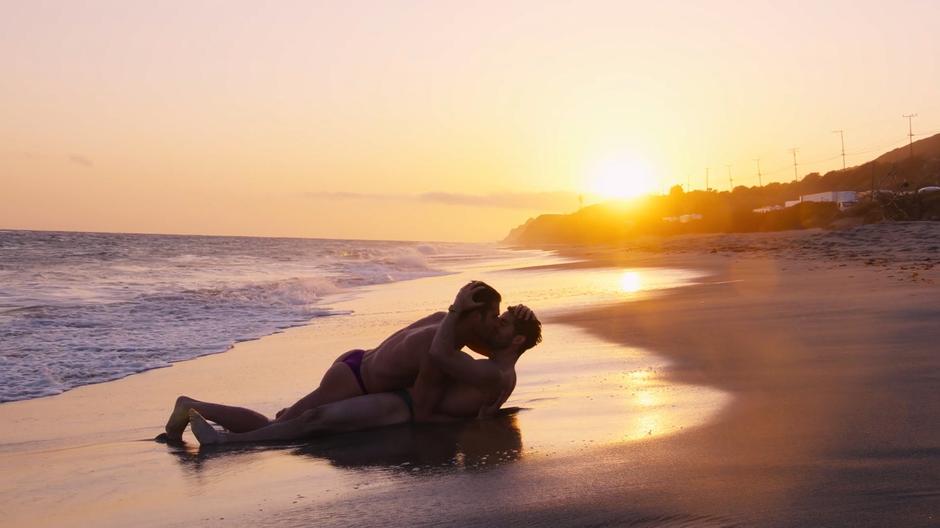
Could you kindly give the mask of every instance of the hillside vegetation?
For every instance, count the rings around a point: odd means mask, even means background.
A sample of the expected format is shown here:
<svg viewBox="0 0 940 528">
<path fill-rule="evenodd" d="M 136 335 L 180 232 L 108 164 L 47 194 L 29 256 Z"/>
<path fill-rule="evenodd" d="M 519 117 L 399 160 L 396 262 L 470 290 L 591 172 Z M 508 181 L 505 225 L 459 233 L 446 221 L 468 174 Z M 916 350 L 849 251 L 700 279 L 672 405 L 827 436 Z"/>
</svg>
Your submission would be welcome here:
<svg viewBox="0 0 940 528">
<path fill-rule="evenodd" d="M 647 197 L 627 202 L 611 202 L 585 207 L 571 214 L 548 214 L 533 218 L 512 230 L 503 242 L 519 245 L 610 243 L 645 235 L 668 235 L 688 233 L 741 232 L 768 231 L 858 224 L 890 220 L 940 220 L 940 193 L 919 194 L 914 191 L 922 187 L 940 185 L 940 134 L 914 142 L 914 156 L 910 157 L 908 147 L 894 150 L 862 165 L 821 175 L 817 173 L 808 174 L 800 180 L 787 183 L 773 183 L 760 187 L 737 186 L 732 192 L 701 191 L 685 192 L 678 186 L 673 187 L 668 195 Z M 860 202 L 854 207 L 841 212 L 835 203 L 804 203 L 788 208 L 766 213 L 754 213 L 754 209 L 770 205 L 779 205 L 808 193 L 852 190 L 860 192 Z"/>
</svg>

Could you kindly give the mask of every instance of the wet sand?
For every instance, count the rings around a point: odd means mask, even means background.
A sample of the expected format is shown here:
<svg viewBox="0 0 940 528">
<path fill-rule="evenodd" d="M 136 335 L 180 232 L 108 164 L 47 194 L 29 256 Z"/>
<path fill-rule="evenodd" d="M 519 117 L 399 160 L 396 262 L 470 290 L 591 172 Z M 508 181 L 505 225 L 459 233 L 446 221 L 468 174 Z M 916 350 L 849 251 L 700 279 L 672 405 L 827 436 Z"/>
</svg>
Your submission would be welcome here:
<svg viewBox="0 0 940 528">
<path fill-rule="evenodd" d="M 205 357 L 108 383 L 79 388 L 57 396 L 1 405 L 0 418 L 6 426 L 0 434 L 0 498 L 5 522 L 12 526 L 96 525 L 101 526 L 277 525 L 294 522 L 305 525 L 398 524 L 399 516 L 425 512 L 416 522 L 431 522 L 443 513 L 429 501 L 416 510 L 412 500 L 430 499 L 455 486 L 537 476 L 540 462 L 589 456 L 599 446 L 664 437 L 706 423 L 729 402 L 726 393 L 707 387 L 666 381 L 661 376 L 669 362 L 647 350 L 612 342 L 570 324 L 548 323 L 545 328 L 546 341 L 519 363 L 520 382 L 508 405 L 519 409 L 503 418 L 444 427 L 402 427 L 279 445 L 199 449 L 188 431 L 182 447 L 154 443 L 178 394 L 248 406 L 270 414 L 312 389 L 331 361 L 346 349 L 374 345 L 391 332 L 428 313 L 447 307 L 458 287 L 473 277 L 498 286 L 509 302 L 527 301 L 546 318 L 573 310 L 648 297 L 665 288 L 683 286 L 701 278 L 701 273 L 661 269 L 625 270 L 618 268 L 505 270 L 500 266 L 472 265 L 462 273 L 359 290 L 331 303 L 333 309 L 353 311 L 352 315 L 317 319 L 309 326 L 237 345 L 226 353 Z M 446 514 L 455 519 L 477 512 L 456 508 Z M 560 261 L 536 257 L 536 263 Z"/>
<path fill-rule="evenodd" d="M 229 352 L 50 398 L 0 405 L 4 429 L 0 442 L 0 507 L 9 526 L 116 525 L 397 526 L 401 525 L 558 526 L 936 526 L 940 508 L 940 354 L 940 304 L 936 229 L 897 224 L 894 231 L 878 231 L 881 247 L 865 247 L 871 232 L 816 232 L 689 238 L 676 250 L 675 241 L 651 243 L 646 248 L 571 250 L 589 262 L 531 266 L 521 271 L 474 270 L 462 275 L 397 284 L 348 301 L 360 310 L 349 319 L 328 318 L 313 325 L 239 345 Z M 438 290 L 454 287 L 472 274 L 531 304 L 545 319 L 546 342 L 520 362 L 520 385 L 509 404 L 522 409 L 500 419 L 451 427 L 402 427 L 286 445 L 222 449 L 176 448 L 149 442 L 165 419 L 169 404 L 180 391 L 201 398 L 241 402 L 270 413 L 284 405 L 284 395 L 302 393 L 339 351 L 361 345 L 439 304 Z M 643 288 L 664 275 L 674 277 L 653 292 Z M 698 274 L 672 276 L 674 269 L 698 270 Z"/>
<path fill-rule="evenodd" d="M 705 425 L 646 440 L 610 443 L 585 452 L 528 461 L 461 481 L 425 481 L 403 496 L 396 489 L 371 495 L 367 507 L 392 512 L 411 522 L 501 526 L 937 526 L 940 513 L 940 383 L 940 307 L 937 268 L 940 225 L 894 224 L 844 232 L 811 232 L 690 238 L 679 249 L 667 248 L 576 250 L 573 254 L 589 253 L 592 261 L 562 267 L 586 269 L 596 265 L 695 267 L 712 273 L 700 283 L 641 300 L 557 315 L 549 322 L 578 325 L 610 341 L 649 348 L 675 362 L 663 372 L 666 381 L 714 387 L 731 395 L 731 403 Z M 342 503 L 294 511 L 282 520 L 298 525 L 317 514 L 337 515 L 349 507 Z"/>
<path fill-rule="evenodd" d="M 711 281 L 648 300 L 563 316 L 558 320 L 577 324 L 605 338 L 651 348 L 675 361 L 666 378 L 686 383 L 710 385 L 732 394 L 733 401 L 715 421 L 684 434 L 637 446 L 611 446 L 590 469 L 598 493 L 568 506 L 593 512 L 587 517 L 604 523 L 626 512 L 641 512 L 677 525 L 684 519 L 761 526 L 937 526 L 940 522 L 940 328 L 939 224 L 881 224 L 842 232 L 794 232 L 774 234 L 696 237 L 624 252 L 594 252 L 593 259 L 626 265 L 697 266 L 713 271 Z M 550 516 L 550 509 L 532 513 Z"/>
</svg>

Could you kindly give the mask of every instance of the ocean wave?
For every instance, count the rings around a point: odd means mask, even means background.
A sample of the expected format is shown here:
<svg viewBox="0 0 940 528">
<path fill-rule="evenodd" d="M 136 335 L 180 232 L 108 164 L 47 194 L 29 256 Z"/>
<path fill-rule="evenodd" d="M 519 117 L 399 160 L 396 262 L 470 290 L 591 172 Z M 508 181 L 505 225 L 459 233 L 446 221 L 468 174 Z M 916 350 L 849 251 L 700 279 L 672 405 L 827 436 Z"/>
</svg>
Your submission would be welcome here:
<svg viewBox="0 0 940 528">
<path fill-rule="evenodd" d="M 108 381 L 200 356 L 226 351 L 236 342 L 254 339 L 322 317 L 345 315 L 329 308 L 330 297 L 356 287 L 376 285 L 440 274 L 461 254 L 471 259 L 487 253 L 487 248 L 456 244 L 216 237 L 201 237 L 0 231 L 0 247 L 13 250 L 4 253 L 4 287 L 0 292 L 0 402 L 47 396 L 86 384 Z"/>
</svg>

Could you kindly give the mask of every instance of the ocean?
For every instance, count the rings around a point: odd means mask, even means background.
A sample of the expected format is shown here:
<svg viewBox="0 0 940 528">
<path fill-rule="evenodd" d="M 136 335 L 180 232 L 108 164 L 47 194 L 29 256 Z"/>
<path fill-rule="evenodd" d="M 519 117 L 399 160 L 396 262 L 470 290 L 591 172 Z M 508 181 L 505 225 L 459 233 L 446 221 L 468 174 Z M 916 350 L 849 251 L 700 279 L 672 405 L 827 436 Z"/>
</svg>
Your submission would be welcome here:
<svg viewBox="0 0 940 528">
<path fill-rule="evenodd" d="M 0 403 L 57 394 L 78 386 L 113 380 L 180 361 L 225 351 L 238 341 L 254 339 L 322 317 L 340 317 L 348 313 L 331 309 L 330 302 L 357 288 L 449 273 L 457 266 L 513 257 L 514 252 L 491 245 L 476 244 L 240 237 L 13 231 L 0 232 Z"/>
</svg>

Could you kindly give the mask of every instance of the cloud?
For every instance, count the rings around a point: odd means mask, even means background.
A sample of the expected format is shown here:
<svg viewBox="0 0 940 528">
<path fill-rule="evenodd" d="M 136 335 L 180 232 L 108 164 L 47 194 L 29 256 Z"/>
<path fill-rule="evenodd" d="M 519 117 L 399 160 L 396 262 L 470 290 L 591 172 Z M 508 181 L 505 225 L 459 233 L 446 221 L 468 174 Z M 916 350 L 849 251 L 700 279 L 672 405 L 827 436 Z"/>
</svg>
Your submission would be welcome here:
<svg viewBox="0 0 940 528">
<path fill-rule="evenodd" d="M 534 210 L 556 210 L 575 209 L 578 204 L 578 193 L 560 191 L 555 192 L 507 193 L 491 193 L 483 195 L 455 193 L 435 192 L 424 193 L 415 195 L 407 194 L 389 194 L 345 192 L 310 192 L 304 193 L 304 197 L 317 199 L 390 201 L 432 203 L 476 207 L 487 207 Z"/>
<path fill-rule="evenodd" d="M 84 167 L 89 168 L 93 167 L 93 162 L 86 157 L 78 154 L 70 154 L 68 158 L 70 162 L 71 162 Z"/>
<path fill-rule="evenodd" d="M 302 195 L 307 198 L 324 199 L 357 200 L 372 199 L 390 199 L 395 195 L 389 195 L 373 194 L 349 192 L 306 192 Z"/>
<path fill-rule="evenodd" d="M 455 205 L 462 205 L 482 207 L 493 207 L 519 209 L 563 209 L 575 207 L 579 201 L 576 193 L 559 191 L 557 192 L 513 193 L 492 193 L 484 195 L 477 195 L 437 192 L 420 194 L 419 199 L 425 202 L 434 202 Z"/>
</svg>

